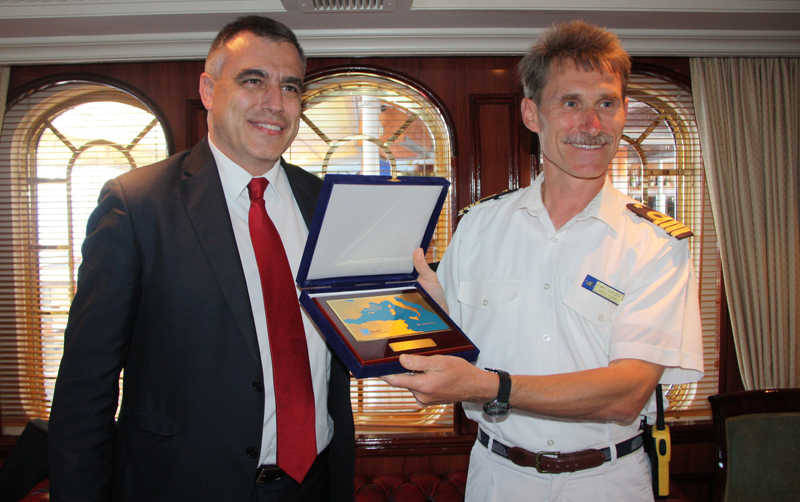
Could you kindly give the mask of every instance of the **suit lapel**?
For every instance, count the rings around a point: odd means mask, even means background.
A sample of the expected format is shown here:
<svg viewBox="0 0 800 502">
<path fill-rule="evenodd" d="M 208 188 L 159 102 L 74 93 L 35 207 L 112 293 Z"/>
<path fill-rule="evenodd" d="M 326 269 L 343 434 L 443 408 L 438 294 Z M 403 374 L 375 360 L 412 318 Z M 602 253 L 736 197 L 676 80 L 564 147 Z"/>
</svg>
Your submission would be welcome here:
<svg viewBox="0 0 800 502">
<path fill-rule="evenodd" d="M 216 166 L 206 138 L 194 147 L 184 162 L 180 193 L 188 216 L 194 228 L 202 251 L 215 274 L 225 299 L 230 308 L 251 355 L 260 362 L 258 345 L 247 288 L 227 206 Z"/>
</svg>

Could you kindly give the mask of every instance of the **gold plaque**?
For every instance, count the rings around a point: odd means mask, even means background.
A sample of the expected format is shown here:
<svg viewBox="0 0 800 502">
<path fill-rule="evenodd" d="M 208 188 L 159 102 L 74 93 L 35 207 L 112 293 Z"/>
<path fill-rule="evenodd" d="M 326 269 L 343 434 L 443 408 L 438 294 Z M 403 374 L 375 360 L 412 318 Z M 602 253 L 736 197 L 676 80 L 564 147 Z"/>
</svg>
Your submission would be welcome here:
<svg viewBox="0 0 800 502">
<path fill-rule="evenodd" d="M 419 339 L 399 342 L 390 342 L 389 347 L 395 352 L 401 352 L 424 348 L 432 348 L 437 346 L 436 342 L 430 338 Z"/>
</svg>

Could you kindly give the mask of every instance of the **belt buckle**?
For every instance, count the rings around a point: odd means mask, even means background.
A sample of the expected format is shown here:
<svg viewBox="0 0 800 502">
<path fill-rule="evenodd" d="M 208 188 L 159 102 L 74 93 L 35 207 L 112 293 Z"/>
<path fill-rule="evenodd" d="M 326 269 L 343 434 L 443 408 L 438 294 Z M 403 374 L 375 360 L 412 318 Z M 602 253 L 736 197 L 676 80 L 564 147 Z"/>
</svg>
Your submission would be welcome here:
<svg viewBox="0 0 800 502">
<path fill-rule="evenodd" d="M 270 482 L 279 480 L 283 478 L 285 474 L 278 466 L 272 465 L 266 465 L 260 466 L 257 470 L 256 480 L 255 483 L 259 485 L 264 484 Z"/>
<path fill-rule="evenodd" d="M 535 463 L 534 468 L 540 473 L 554 473 L 557 471 L 550 471 L 545 468 L 541 465 L 541 461 L 542 457 L 549 457 L 547 458 L 553 457 L 557 458 L 560 454 L 560 452 L 554 451 L 545 451 L 541 452 L 537 452 L 535 455 Z"/>
</svg>

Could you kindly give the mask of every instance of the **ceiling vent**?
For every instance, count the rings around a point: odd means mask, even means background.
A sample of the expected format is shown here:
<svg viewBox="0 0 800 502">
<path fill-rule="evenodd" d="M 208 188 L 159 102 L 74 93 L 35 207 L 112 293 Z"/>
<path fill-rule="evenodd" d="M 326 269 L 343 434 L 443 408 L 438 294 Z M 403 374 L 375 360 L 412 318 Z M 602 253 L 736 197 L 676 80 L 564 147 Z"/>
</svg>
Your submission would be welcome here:
<svg viewBox="0 0 800 502">
<path fill-rule="evenodd" d="M 394 10 L 395 6 L 395 0 L 299 0 L 298 4 L 303 11 L 311 13 L 322 12 L 390 12 Z"/>
</svg>

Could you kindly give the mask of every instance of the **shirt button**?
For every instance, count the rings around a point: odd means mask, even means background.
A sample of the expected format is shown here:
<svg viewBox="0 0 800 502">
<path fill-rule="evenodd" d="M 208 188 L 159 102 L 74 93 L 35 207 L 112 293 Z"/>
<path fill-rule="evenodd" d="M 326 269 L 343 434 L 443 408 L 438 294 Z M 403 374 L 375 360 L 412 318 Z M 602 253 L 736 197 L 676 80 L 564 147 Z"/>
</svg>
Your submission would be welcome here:
<svg viewBox="0 0 800 502">
<path fill-rule="evenodd" d="M 251 383 L 253 389 L 258 392 L 262 392 L 264 391 L 264 387 L 263 382 L 256 380 Z"/>
<path fill-rule="evenodd" d="M 556 443 L 551 439 L 548 439 L 550 440 L 547 440 L 547 444 L 548 446 L 552 446 Z"/>
<path fill-rule="evenodd" d="M 550 285 L 549 283 L 545 283 L 543 287 L 544 287 L 545 290 L 549 290 L 551 286 Z"/>
<path fill-rule="evenodd" d="M 488 306 L 489 302 L 488 299 L 484 298 L 481 303 L 484 306 Z"/>
<path fill-rule="evenodd" d="M 549 342 L 551 340 L 551 336 L 547 334 L 546 334 L 542 337 L 545 342 Z"/>
<path fill-rule="evenodd" d="M 254 458 L 255 459 L 258 455 L 258 449 L 254 447 L 251 446 L 246 448 L 245 452 L 250 458 Z"/>
</svg>

